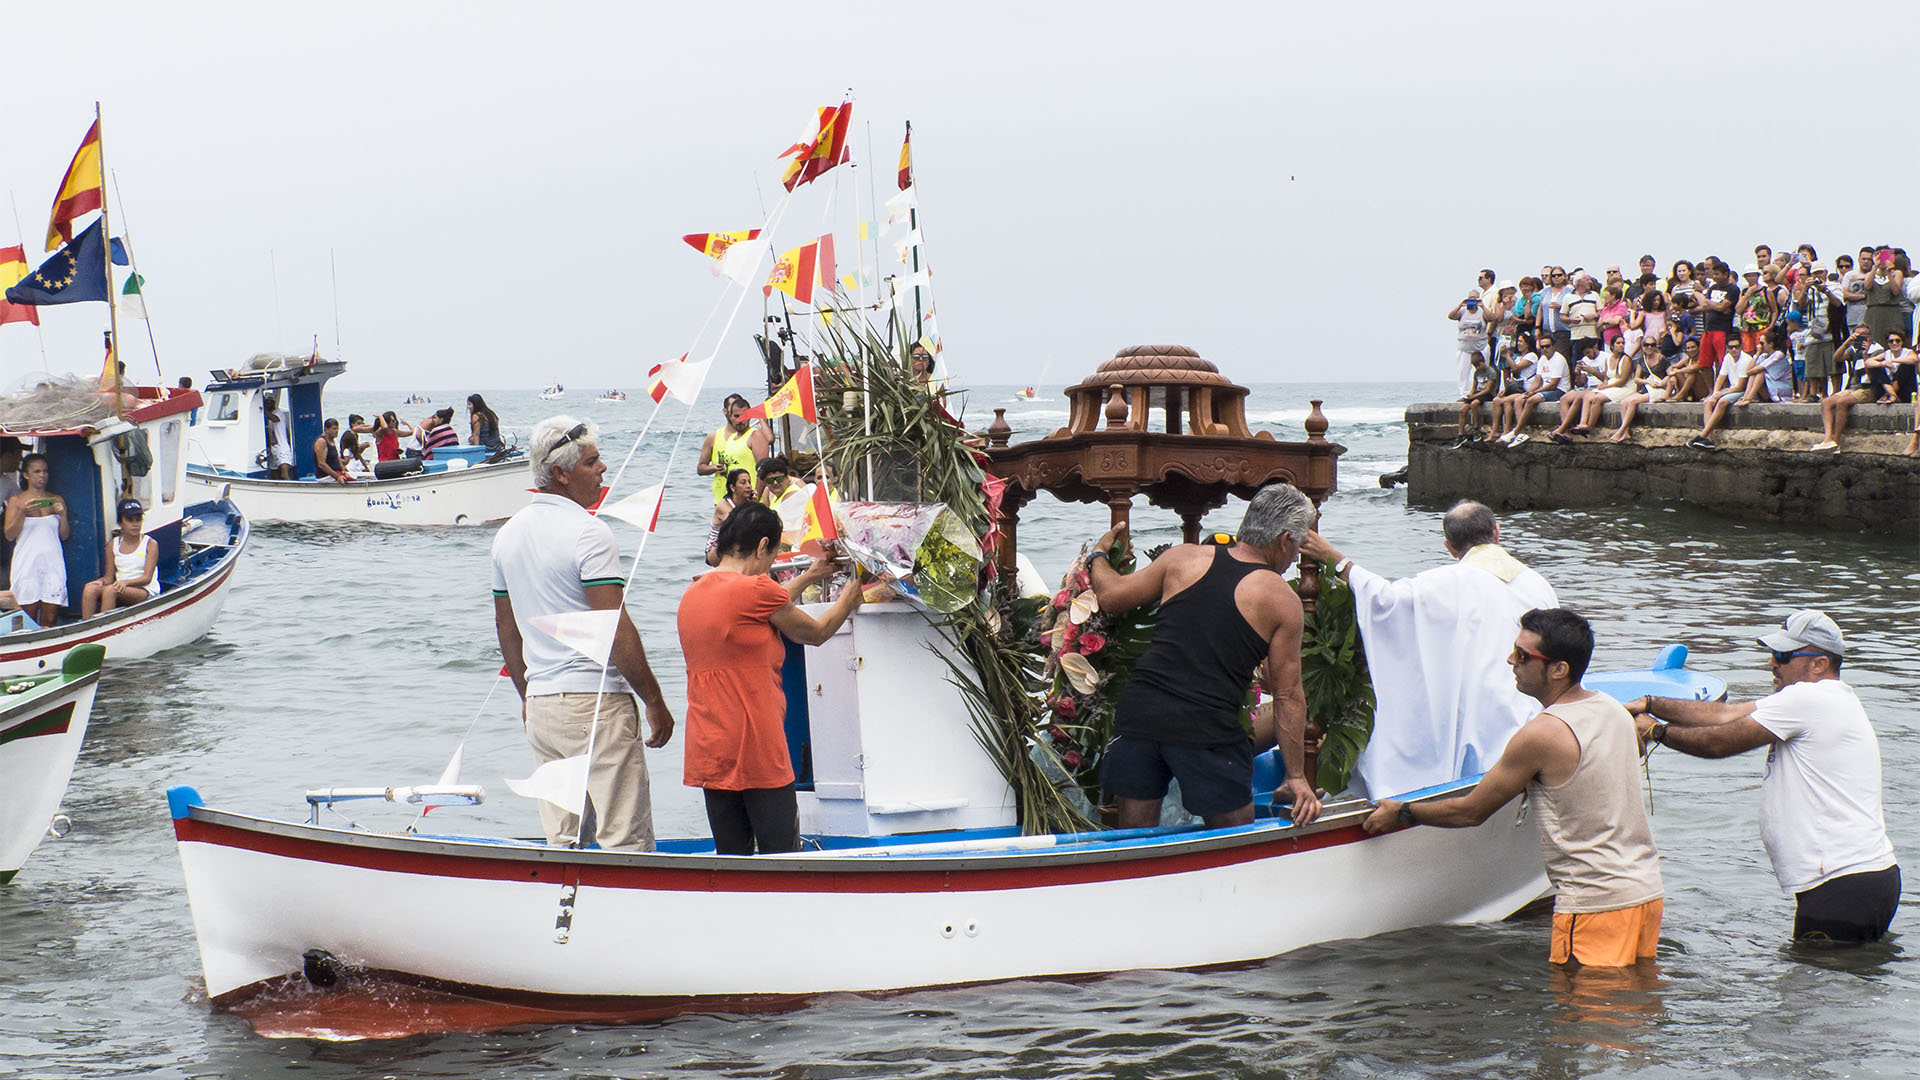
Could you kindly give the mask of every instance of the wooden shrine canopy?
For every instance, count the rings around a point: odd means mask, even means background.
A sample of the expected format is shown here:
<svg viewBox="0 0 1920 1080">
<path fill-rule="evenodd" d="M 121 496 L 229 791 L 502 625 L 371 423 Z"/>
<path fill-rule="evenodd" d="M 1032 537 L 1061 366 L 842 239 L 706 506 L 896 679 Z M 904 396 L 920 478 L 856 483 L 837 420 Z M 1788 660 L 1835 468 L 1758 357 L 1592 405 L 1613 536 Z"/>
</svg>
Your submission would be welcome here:
<svg viewBox="0 0 1920 1080">
<path fill-rule="evenodd" d="M 1156 345 L 1125 348 L 1066 393 L 1071 404 L 1068 424 L 1045 437 L 1014 445 L 1001 408 L 989 429 L 988 471 L 1007 482 L 1002 499 L 1000 567 L 1003 574 L 1013 574 L 1019 509 L 1043 490 L 1064 501 L 1106 503 L 1114 525 L 1128 521 L 1132 497 L 1145 494 L 1149 503 L 1180 515 L 1184 542 L 1198 542 L 1201 517 L 1233 497 L 1250 498 L 1266 483 L 1286 480 L 1318 503 L 1336 488 L 1337 459 L 1345 448 L 1324 438 L 1328 425 L 1317 399 L 1311 401 L 1304 442 L 1278 442 L 1267 432 L 1250 432 L 1245 417 L 1246 388 L 1229 381 L 1216 366 L 1185 346 Z M 1165 430 L 1151 430 L 1152 410 L 1162 410 Z"/>
</svg>

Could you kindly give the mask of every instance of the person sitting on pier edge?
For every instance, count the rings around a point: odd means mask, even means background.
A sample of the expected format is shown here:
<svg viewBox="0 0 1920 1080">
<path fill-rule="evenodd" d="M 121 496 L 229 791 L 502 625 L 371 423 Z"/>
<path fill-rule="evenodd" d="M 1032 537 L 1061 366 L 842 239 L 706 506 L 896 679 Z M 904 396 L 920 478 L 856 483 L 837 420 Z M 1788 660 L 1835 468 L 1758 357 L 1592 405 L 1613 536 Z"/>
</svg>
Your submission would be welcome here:
<svg viewBox="0 0 1920 1080">
<path fill-rule="evenodd" d="M 1753 358 L 1742 352 L 1742 344 L 1736 336 L 1727 340 L 1725 354 L 1720 363 L 1712 391 L 1703 403 L 1703 431 L 1689 440 L 1686 445 L 1698 449 L 1716 449 L 1710 438 L 1713 430 L 1724 417 L 1727 411 L 1745 391 L 1746 381 Z"/>
<path fill-rule="evenodd" d="M 740 419 L 741 415 L 752 406 L 746 398 L 736 393 L 728 395 L 723 402 L 724 425 L 707 435 L 696 464 L 696 473 L 701 476 L 712 476 L 712 499 L 717 504 L 728 497 L 730 488 L 729 474 L 735 469 L 745 469 L 757 485 L 756 463 L 771 452 L 772 434 L 764 422 Z"/>
<path fill-rule="evenodd" d="M 1582 365 L 1598 377 L 1586 389 L 1575 391 L 1563 397 L 1560 402 L 1560 424 L 1548 435 L 1556 443 L 1570 443 L 1573 436 L 1587 436 L 1598 421 L 1606 404 L 1620 401 L 1633 392 L 1635 370 L 1633 361 L 1625 354 L 1625 336 L 1614 336 L 1607 341 L 1607 351 L 1596 365 Z"/>
<path fill-rule="evenodd" d="M 160 585 L 157 574 L 158 543 L 143 533 L 144 508 L 138 499 L 128 498 L 119 501 L 116 511 L 118 528 L 109 539 L 108 549 L 112 564 L 111 571 L 101 578 L 87 583 L 82 592 L 81 618 L 86 619 L 112 611 L 117 607 L 133 605 L 159 595 Z"/>
<path fill-rule="evenodd" d="M 597 821 L 596 833 L 582 842 L 616 850 L 654 850 L 649 781 L 634 694 L 645 703 L 646 747 L 665 747 L 676 723 L 647 659 L 642 641 L 624 605 L 625 578 L 611 527 L 586 510 L 600 499 L 605 471 L 593 425 L 565 415 L 542 420 L 532 432 L 528 457 L 536 492 L 499 530 L 491 547 L 495 629 L 508 674 L 522 698 L 525 734 L 538 764 L 593 752 L 586 786 Z M 532 624 L 533 618 L 591 611 L 618 611 L 607 665 Z M 581 827 L 579 817 L 541 798 L 538 810 L 550 844 L 573 844 Z"/>
<path fill-rule="evenodd" d="M 1855 356 L 1861 356 L 1861 364 L 1854 371 L 1852 386 L 1822 399 L 1821 410 L 1823 425 L 1822 440 L 1809 448 L 1813 451 L 1838 451 L 1840 437 L 1845 431 L 1851 410 L 1855 405 L 1865 403 L 1895 403 L 1897 396 L 1898 357 L 1903 351 L 1910 360 L 1913 353 L 1903 349 L 1904 340 L 1898 331 L 1889 336 L 1890 348 L 1869 344 L 1872 332 L 1864 325 L 1853 331 L 1835 352 L 1835 363 L 1848 368 Z"/>
<path fill-rule="evenodd" d="M 1102 764 L 1102 787 L 1118 800 L 1120 828 L 1155 827 L 1170 780 L 1179 780 L 1183 806 L 1212 829 L 1252 822 L 1252 741 L 1238 719 L 1247 688 L 1262 659 L 1266 659 L 1266 689 L 1275 702 L 1276 729 L 1286 775 L 1274 803 L 1291 802 L 1293 823 L 1304 825 L 1318 817 L 1321 802 L 1304 770 L 1305 698 L 1300 679 L 1302 604 L 1280 575 L 1296 558 L 1317 512 L 1310 499 L 1288 483 L 1265 485 L 1251 501 L 1232 545 L 1176 544 L 1146 566 L 1124 575 L 1108 566 L 1108 553 L 1127 536 L 1127 526 L 1118 524 L 1098 540 L 1086 564 L 1100 609 L 1112 613 L 1155 602 L 1160 609 L 1150 644 L 1133 669 L 1115 705 L 1114 736 Z"/>
<path fill-rule="evenodd" d="M 328 418 L 324 423 L 322 433 L 314 442 L 311 448 L 315 464 L 316 480 L 345 484 L 354 480 L 343 467 L 336 441 L 339 437 L 340 423 L 336 418 Z"/>
<path fill-rule="evenodd" d="M 1524 429 L 1534 410 L 1540 405 L 1557 403 L 1569 389 L 1571 376 L 1568 359 L 1559 354 L 1557 341 L 1550 337 L 1542 336 L 1540 340 L 1541 350 L 1534 369 L 1538 372 L 1538 382 L 1536 388 L 1525 394 L 1514 408 L 1514 417 L 1511 431 L 1496 441 L 1509 446 L 1519 446 L 1529 439 Z"/>
<path fill-rule="evenodd" d="M 1369 661 L 1377 700 L 1372 739 L 1358 760 L 1355 774 L 1373 795 L 1397 794 L 1486 771 L 1508 739 L 1536 710 L 1503 661 L 1520 614 L 1532 609 L 1557 607 L 1556 593 L 1547 580 L 1500 547 L 1501 531 L 1490 507 L 1463 499 L 1442 517 L 1442 546 L 1452 562 L 1392 581 L 1358 566 L 1317 532 L 1310 534 L 1302 550 L 1352 586 L 1355 617 Z"/>
<path fill-rule="evenodd" d="M 1699 758 L 1725 758 L 1764 746 L 1769 749 L 1761 785 L 1760 832 L 1781 889 L 1796 898 L 1793 938 L 1846 942 L 1878 941 L 1886 932 L 1900 902 L 1901 876 L 1883 820 L 1881 762 L 1876 734 L 1855 692 L 1840 679 L 1845 645 L 1838 626 L 1822 612 L 1808 609 L 1785 618 L 1782 629 L 1757 639 L 1769 655 L 1774 693 L 1743 704 L 1646 697 L 1628 703 L 1644 740 Z"/>
<path fill-rule="evenodd" d="M 831 607 L 816 619 L 794 603 L 803 589 L 826 580 L 834 570 L 830 559 L 821 559 L 783 585 L 769 576 L 784 529 L 779 515 L 765 505 L 747 501 L 720 526 L 717 569 L 698 577 L 679 600 L 677 623 L 688 675 L 683 783 L 702 790 L 717 855 L 746 855 L 792 852 L 800 849 L 795 780 L 785 729 L 786 698 L 781 679 L 787 652 L 781 637 L 805 645 L 819 645 L 830 639 L 863 602 L 861 575 L 852 575 Z"/>
<path fill-rule="evenodd" d="M 1633 716 L 1612 698 L 1580 686 L 1594 647 L 1592 628 L 1580 615 L 1560 607 L 1525 612 L 1508 658 L 1518 690 L 1538 701 L 1543 709 L 1515 733 L 1479 782 L 1465 796 L 1412 803 L 1383 799 L 1362 824 L 1367 833 L 1380 834 L 1416 824 L 1457 829 L 1478 826 L 1524 791 L 1541 839 L 1547 874 L 1555 892 L 1549 962 L 1623 968 L 1654 955 L 1663 911 L 1663 883 L 1645 806 L 1640 771 L 1641 755 Z"/>
<path fill-rule="evenodd" d="M 1517 427 L 1515 423 L 1520 403 L 1539 385 L 1539 357 L 1534 351 L 1535 334 L 1522 330 L 1516 336 L 1513 354 L 1502 371 L 1499 387 L 1489 406 L 1490 424 L 1487 439 L 1502 443 Z M 1540 340 L 1551 340 L 1548 336 L 1542 335 Z"/>
<path fill-rule="evenodd" d="M 736 509 L 755 501 L 756 497 L 751 472 L 743 468 L 734 468 L 726 474 L 727 494 L 713 509 L 705 552 L 705 561 L 710 566 L 717 566 L 719 562 L 717 544 L 721 527 Z"/>
<path fill-rule="evenodd" d="M 1485 359 L 1475 355 L 1472 360 L 1473 382 L 1459 412 L 1458 440 L 1453 447 L 1457 449 L 1479 438 L 1478 423 L 1480 407 L 1491 402 L 1499 392 L 1500 384 L 1499 371 Z"/>
</svg>

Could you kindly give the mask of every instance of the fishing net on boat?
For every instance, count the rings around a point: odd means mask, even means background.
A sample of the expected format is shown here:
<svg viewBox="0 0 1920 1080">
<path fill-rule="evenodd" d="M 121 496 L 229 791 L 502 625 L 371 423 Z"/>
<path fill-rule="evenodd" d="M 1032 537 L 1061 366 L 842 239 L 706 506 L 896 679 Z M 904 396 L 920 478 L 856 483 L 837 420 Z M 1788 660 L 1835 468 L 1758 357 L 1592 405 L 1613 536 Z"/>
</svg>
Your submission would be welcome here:
<svg viewBox="0 0 1920 1080">
<path fill-rule="evenodd" d="M 104 393 L 96 379 L 65 375 L 35 374 L 21 381 L 8 393 L 0 396 L 0 430 L 23 431 L 68 429 L 99 423 L 112 414 L 111 392 Z"/>
<path fill-rule="evenodd" d="M 254 354 L 240 370 L 247 372 L 256 372 L 298 368 L 306 365 L 314 357 L 306 354 L 263 353 Z"/>
</svg>

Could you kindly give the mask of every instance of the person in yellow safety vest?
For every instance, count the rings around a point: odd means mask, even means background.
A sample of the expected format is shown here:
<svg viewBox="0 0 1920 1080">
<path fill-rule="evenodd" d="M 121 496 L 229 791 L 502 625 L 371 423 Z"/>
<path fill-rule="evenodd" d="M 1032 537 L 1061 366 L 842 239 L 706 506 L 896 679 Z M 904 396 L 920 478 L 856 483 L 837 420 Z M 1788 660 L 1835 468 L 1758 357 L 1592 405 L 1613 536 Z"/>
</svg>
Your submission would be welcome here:
<svg viewBox="0 0 1920 1080">
<path fill-rule="evenodd" d="M 724 400 L 723 409 L 728 424 L 709 434 L 703 444 L 696 471 L 699 475 L 712 477 L 712 493 L 715 504 L 727 496 L 726 478 L 729 471 L 736 468 L 748 470 L 751 484 L 757 489 L 758 484 L 757 461 L 769 454 L 772 444 L 772 434 L 765 424 L 740 419 L 740 414 L 750 408 L 750 403 L 739 394 L 731 394 Z"/>
<path fill-rule="evenodd" d="M 757 466 L 760 488 L 759 502 L 776 507 L 789 496 L 799 491 L 804 486 L 792 476 L 789 461 L 785 456 L 776 454 L 758 461 Z"/>
</svg>

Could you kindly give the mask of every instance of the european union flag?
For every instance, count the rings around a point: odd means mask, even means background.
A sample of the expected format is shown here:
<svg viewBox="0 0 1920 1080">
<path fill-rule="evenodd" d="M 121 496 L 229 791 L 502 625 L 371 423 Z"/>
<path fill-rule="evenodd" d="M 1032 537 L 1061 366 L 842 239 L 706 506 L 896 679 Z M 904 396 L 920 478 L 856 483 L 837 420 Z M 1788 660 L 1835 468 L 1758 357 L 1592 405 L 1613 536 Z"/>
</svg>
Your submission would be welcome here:
<svg viewBox="0 0 1920 1080">
<path fill-rule="evenodd" d="M 6 291 L 5 298 L 12 303 L 44 306 L 89 301 L 107 301 L 109 297 L 103 254 L 100 220 L 96 220 L 92 225 L 50 257 L 36 270 Z"/>
</svg>

